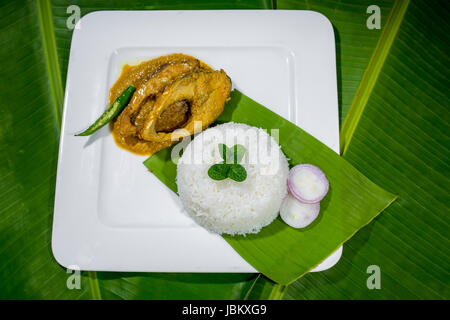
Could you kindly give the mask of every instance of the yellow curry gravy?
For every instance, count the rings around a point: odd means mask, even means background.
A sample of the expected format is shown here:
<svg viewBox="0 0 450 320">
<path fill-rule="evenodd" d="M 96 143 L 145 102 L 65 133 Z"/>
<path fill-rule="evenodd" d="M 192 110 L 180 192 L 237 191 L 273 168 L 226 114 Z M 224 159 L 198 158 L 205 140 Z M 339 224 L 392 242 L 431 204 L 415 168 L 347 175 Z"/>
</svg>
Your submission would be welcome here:
<svg viewBox="0 0 450 320">
<path fill-rule="evenodd" d="M 164 56 L 143 62 L 135 66 L 125 65 L 119 78 L 111 88 L 109 92 L 109 104 L 113 103 L 116 98 L 130 85 L 134 86 L 136 90 L 127 106 L 117 118 L 111 122 L 111 128 L 116 144 L 124 149 L 140 155 L 151 155 L 162 149 L 166 148 L 176 142 L 170 139 L 170 135 L 175 129 L 183 128 L 193 134 L 193 121 L 202 121 L 202 129 L 208 128 L 222 112 L 231 92 L 231 82 L 223 70 L 215 71 L 208 65 L 191 56 L 178 53 Z"/>
</svg>

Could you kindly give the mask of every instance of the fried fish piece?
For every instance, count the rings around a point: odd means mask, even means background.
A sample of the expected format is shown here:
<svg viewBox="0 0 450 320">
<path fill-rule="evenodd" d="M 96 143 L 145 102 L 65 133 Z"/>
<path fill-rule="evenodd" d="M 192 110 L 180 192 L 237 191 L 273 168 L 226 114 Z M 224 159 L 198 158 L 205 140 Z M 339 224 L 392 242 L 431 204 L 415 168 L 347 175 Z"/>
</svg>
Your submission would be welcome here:
<svg viewBox="0 0 450 320">
<path fill-rule="evenodd" d="M 121 92 L 130 85 L 134 86 L 136 90 L 128 105 L 116 119 L 110 123 L 114 139 L 117 145 L 131 152 L 142 155 L 151 155 L 162 149 L 166 148 L 178 141 L 173 139 L 145 140 L 142 134 L 148 126 L 148 118 L 154 113 L 155 107 L 160 104 L 160 99 L 166 91 L 174 93 L 173 85 L 182 79 L 198 73 L 215 73 L 213 69 L 201 61 L 193 57 L 176 53 L 146 61 L 134 66 L 126 65 L 123 69 L 122 74 L 109 91 L 109 102 L 114 101 Z M 150 128 L 157 133 L 171 135 L 171 133 L 179 128 L 191 126 L 190 122 L 200 120 L 205 123 L 203 129 L 213 122 L 222 111 L 227 98 L 218 97 L 219 89 L 213 89 L 214 84 L 203 83 L 198 79 L 196 92 L 202 96 L 203 105 L 208 98 L 212 100 L 202 107 L 212 106 L 212 110 L 200 112 L 199 100 L 185 92 L 186 99 L 179 94 L 170 101 L 166 101 L 155 122 Z M 204 76 L 199 77 L 207 81 L 214 80 L 216 85 L 220 82 L 215 79 L 217 75 L 208 79 Z M 231 82 L 228 91 L 227 97 L 231 88 Z M 198 116 L 201 112 L 205 117 Z M 217 102 L 224 100 L 222 104 Z M 180 86 L 176 92 L 181 90 Z"/>
<path fill-rule="evenodd" d="M 156 100 L 152 109 L 149 113 L 140 134 L 141 138 L 148 141 L 165 142 L 172 140 L 172 132 L 158 132 L 157 128 L 163 114 L 167 111 L 170 106 L 179 101 L 188 101 L 190 104 L 190 116 L 186 123 L 182 128 L 184 133 L 177 132 L 177 138 L 194 134 L 194 122 L 200 121 L 202 130 L 208 127 L 212 124 L 223 111 L 226 102 L 228 101 L 231 89 L 231 81 L 224 71 L 200 71 L 189 74 L 175 81 L 169 86 L 164 91 Z"/>
<path fill-rule="evenodd" d="M 134 135 L 137 133 L 138 127 L 132 120 L 139 112 L 144 101 L 153 98 L 164 90 L 164 88 L 178 78 L 191 73 L 200 68 L 200 62 L 196 59 L 188 59 L 183 59 L 167 62 L 157 68 L 149 79 L 139 87 L 138 87 L 129 104 L 118 117 L 115 126 L 121 135 Z M 151 101 L 148 101 L 147 105 L 151 105 Z"/>
<path fill-rule="evenodd" d="M 161 143 L 145 141 L 140 138 L 137 133 L 142 126 L 148 113 L 151 109 L 155 101 L 156 96 L 162 93 L 165 87 L 176 79 L 197 70 L 212 70 L 211 68 L 194 57 L 176 53 L 145 61 L 135 66 L 125 65 L 119 78 L 109 91 L 109 102 L 114 101 L 127 86 L 132 85 L 137 89 L 129 104 L 121 114 L 110 124 L 113 136 L 117 145 L 127 150 L 140 155 L 150 155 L 173 144 L 175 142 L 165 143 Z M 183 124 L 186 121 L 178 117 L 179 123 L 175 122 L 170 119 L 161 122 L 162 126 L 158 125 L 158 130 L 171 130 Z M 168 110 L 180 110 L 180 104 L 176 104 Z M 171 112 L 162 115 L 163 118 L 171 116 Z M 189 107 L 185 105 L 183 110 Z"/>
</svg>

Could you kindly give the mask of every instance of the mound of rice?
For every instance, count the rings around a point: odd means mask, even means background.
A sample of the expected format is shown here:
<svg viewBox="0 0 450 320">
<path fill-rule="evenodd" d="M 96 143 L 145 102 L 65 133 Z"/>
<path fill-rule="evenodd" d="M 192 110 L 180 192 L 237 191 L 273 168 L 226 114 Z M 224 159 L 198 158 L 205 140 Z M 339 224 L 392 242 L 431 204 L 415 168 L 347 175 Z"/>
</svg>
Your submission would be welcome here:
<svg viewBox="0 0 450 320">
<path fill-rule="evenodd" d="M 185 209 L 196 222 L 211 231 L 220 234 L 224 233 L 232 235 L 238 234 L 257 233 L 265 226 L 271 223 L 277 216 L 283 199 L 287 193 L 287 178 L 289 170 L 287 160 L 276 141 L 263 130 L 243 124 L 229 122 L 206 130 L 196 136 L 194 140 L 188 144 L 178 162 L 177 169 L 177 178 L 178 192 Z M 247 172 L 247 177 L 245 181 L 239 182 L 229 179 L 219 181 L 211 179 L 208 175 L 208 169 L 212 165 L 223 161 L 218 148 L 218 143 L 225 143 L 229 148 L 238 143 L 244 145 L 247 151 L 241 162 Z"/>
</svg>

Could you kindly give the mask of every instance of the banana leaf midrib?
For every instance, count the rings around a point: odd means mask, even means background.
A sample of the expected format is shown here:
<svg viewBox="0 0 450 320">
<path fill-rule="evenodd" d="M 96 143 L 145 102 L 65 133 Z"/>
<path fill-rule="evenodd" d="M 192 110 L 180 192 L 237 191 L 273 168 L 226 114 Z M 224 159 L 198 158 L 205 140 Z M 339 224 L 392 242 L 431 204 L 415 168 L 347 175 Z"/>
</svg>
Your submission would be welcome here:
<svg viewBox="0 0 450 320">
<path fill-rule="evenodd" d="M 49 80 L 49 85 L 51 90 L 56 119 L 59 129 L 61 129 L 62 112 L 63 108 L 64 95 L 64 91 L 62 83 L 61 70 L 60 70 L 53 25 L 52 19 L 52 15 L 49 1 L 43 0 L 38 0 L 37 3 L 42 39 L 43 39 L 44 50 Z"/>
<path fill-rule="evenodd" d="M 397 0 L 395 3 L 387 22 L 385 26 L 366 70 L 361 81 L 358 89 L 340 132 L 341 154 L 344 155 L 351 140 L 369 98 L 374 87 L 393 42 L 402 22 L 410 0 Z"/>
</svg>

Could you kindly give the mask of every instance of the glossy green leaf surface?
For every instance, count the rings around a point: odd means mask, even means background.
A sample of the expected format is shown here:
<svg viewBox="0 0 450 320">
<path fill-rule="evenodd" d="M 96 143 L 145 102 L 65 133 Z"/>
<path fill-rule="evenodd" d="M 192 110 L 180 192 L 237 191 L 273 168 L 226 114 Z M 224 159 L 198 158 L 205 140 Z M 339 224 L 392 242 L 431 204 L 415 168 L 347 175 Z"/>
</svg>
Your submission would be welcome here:
<svg viewBox="0 0 450 320">
<path fill-rule="evenodd" d="M 321 211 L 318 219 L 305 229 L 295 229 L 288 226 L 279 218 L 256 234 L 250 234 L 245 236 L 234 236 L 222 235 L 225 239 L 242 257 L 256 269 L 272 280 L 283 285 L 291 283 L 316 266 L 358 231 L 369 223 L 391 203 L 397 198 L 373 183 L 332 150 L 298 127 L 234 89 L 231 93 L 231 100 L 227 104 L 224 111 L 217 120 L 217 123 L 232 122 L 243 123 L 268 130 L 279 129 L 279 143 L 290 164 L 309 163 L 316 165 L 324 171 L 330 183 L 330 191 L 321 203 Z M 168 155 L 170 151 L 166 149 L 149 158 L 144 162 L 149 170 L 164 182 L 173 179 L 168 185 L 175 192 L 175 166 Z"/>
<path fill-rule="evenodd" d="M 116 273 L 98 272 L 99 283 L 103 299 L 134 299 L 138 300 L 143 299 L 190 299 L 194 300 L 199 299 L 243 299 L 249 290 L 256 277 L 256 274 L 212 274 L 198 273 L 194 274 L 182 273 Z"/>
<path fill-rule="evenodd" d="M 343 122 L 359 86 L 359 84 L 368 65 L 378 40 L 385 25 L 394 3 L 394 0 L 383 0 L 375 2 L 371 0 L 347 0 L 343 1 L 325 0 L 276 0 L 276 9 L 299 10 L 311 10 L 319 12 L 326 16 L 330 21 L 334 28 L 336 43 L 336 52 L 337 74 L 339 98 L 339 116 L 340 124 L 342 127 Z M 369 16 L 366 12 L 369 5 L 376 5 L 380 8 L 381 20 L 381 30 L 375 29 L 369 30 L 366 26 L 366 21 Z"/>
<path fill-rule="evenodd" d="M 0 59 L 2 63 L 0 75 L 1 90 L 0 97 L 2 104 L 0 111 L 1 120 L 0 131 L 0 279 L 1 286 L 0 298 L 7 299 L 19 298 L 38 299 L 56 298 L 85 299 L 91 298 L 86 277 L 81 278 L 81 290 L 69 290 L 66 284 L 69 274 L 57 264 L 52 255 L 50 246 L 56 166 L 59 134 L 59 118 L 52 97 L 46 66 L 46 57 L 40 29 L 40 21 L 36 2 L 14 1 L 0 4 L 2 14 L 0 34 Z"/>
<path fill-rule="evenodd" d="M 63 95 L 72 31 L 65 26 L 69 15 L 67 8 L 71 5 L 79 5 L 82 15 L 92 11 L 110 9 L 213 9 L 238 8 L 268 8 L 269 1 L 197 1 L 189 3 L 182 1 L 169 2 L 163 1 L 23 1 L 8 1 L 0 4 L 2 15 L 0 23 L 0 38 L 1 78 L 0 97 L 2 101 L 0 135 L 0 240 L 0 282 L 2 286 L 0 298 L 9 299 L 82 299 L 101 298 L 126 299 L 155 299 L 162 298 L 185 299 L 239 299 L 244 297 L 256 276 L 251 274 L 212 275 L 186 274 L 152 274 L 92 273 L 90 278 L 85 271 L 81 273 L 80 286 L 72 288 L 73 272 L 69 273 L 56 262 L 51 251 L 51 234 L 57 158 Z"/>
<path fill-rule="evenodd" d="M 239 298 L 241 289 L 250 299 L 267 298 L 274 290 L 273 283 L 262 277 L 245 280 L 245 275 L 223 281 L 215 280 L 216 274 L 204 278 L 187 274 L 121 274 L 98 273 L 98 282 L 91 281 L 82 273 L 81 290 L 69 290 L 66 285 L 69 274 L 54 261 L 50 247 L 51 230 L 59 125 L 72 31 L 66 27 L 68 5 L 79 5 L 82 15 L 97 10 L 198 9 L 269 8 L 273 5 L 279 9 L 307 9 L 322 12 L 332 23 L 336 33 L 337 67 L 341 126 L 353 101 L 395 1 L 345 0 L 211 1 L 128 1 L 124 0 L 98 1 L 89 0 L 71 1 L 51 0 L 48 12 L 40 15 L 36 1 L 18 1 L 1 2 L 0 40 L 1 78 L 0 95 L 2 99 L 0 137 L 0 261 L 1 298 L 91 298 L 96 296 L 94 288 L 97 283 L 102 298 Z M 334 268 L 320 273 L 307 274 L 287 288 L 284 298 L 293 299 L 449 298 L 448 199 L 437 186 L 448 185 L 448 141 L 443 133 L 448 132 L 448 34 L 448 1 L 414 1 L 409 6 L 386 62 L 345 156 L 357 168 L 375 182 L 401 194 L 401 198 L 367 227 L 363 229 L 345 244 L 342 258 Z M 368 265 L 380 265 L 382 276 L 381 290 L 369 290 L 366 285 Z M 373 3 L 381 8 L 381 30 L 366 29 L 367 7 Z M 50 45 L 54 39 L 55 55 Z M 404 215 L 410 223 L 400 220 Z"/>
<path fill-rule="evenodd" d="M 411 1 L 389 53 L 344 157 L 371 179 L 391 191 L 399 190 L 400 198 L 371 224 L 346 243 L 341 261 L 332 269 L 316 274 L 309 274 L 287 288 L 284 298 L 292 299 L 450 299 L 449 204 L 448 187 L 449 167 L 449 90 L 448 25 L 449 3 L 445 1 Z M 379 266 L 381 274 L 381 289 L 369 290 L 366 283 L 370 275 L 366 269 L 372 265 Z"/>
</svg>

